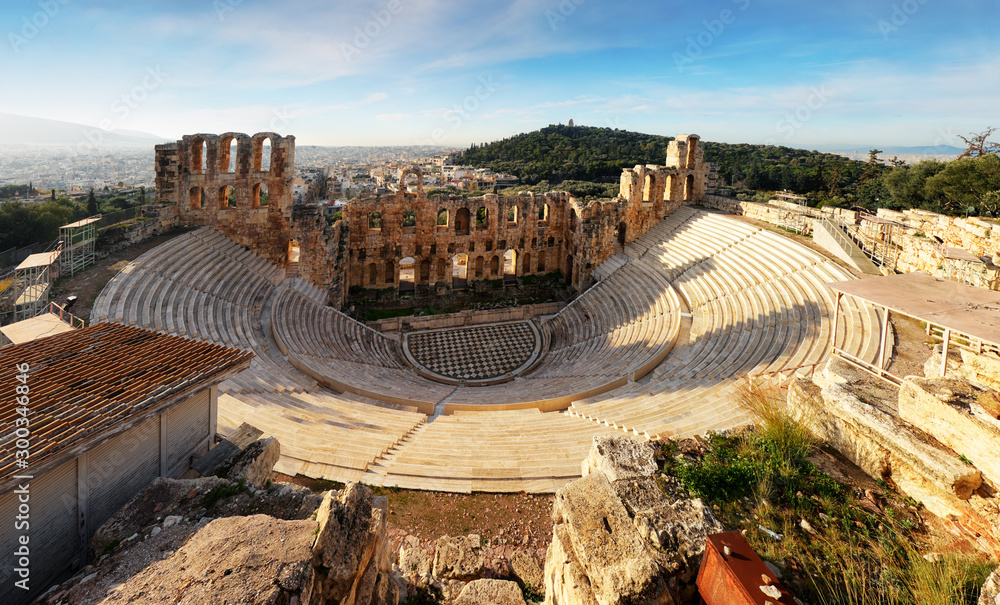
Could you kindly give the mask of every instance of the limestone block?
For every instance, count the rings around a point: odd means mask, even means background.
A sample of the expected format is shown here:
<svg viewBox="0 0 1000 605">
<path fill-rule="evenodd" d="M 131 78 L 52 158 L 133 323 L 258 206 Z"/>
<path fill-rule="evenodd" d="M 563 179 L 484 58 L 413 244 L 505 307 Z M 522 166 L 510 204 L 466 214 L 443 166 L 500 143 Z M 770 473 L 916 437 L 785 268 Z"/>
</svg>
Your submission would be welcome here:
<svg viewBox="0 0 1000 605">
<path fill-rule="evenodd" d="M 959 454 L 965 456 L 995 484 L 1000 484 L 1000 459 L 995 455 L 1000 446 L 1000 423 L 974 415 L 968 402 L 947 401 L 956 391 L 969 390 L 968 386 L 959 381 L 925 379 L 910 377 L 901 386 L 898 399 L 900 417 L 933 436 Z"/>
<path fill-rule="evenodd" d="M 491 579 L 480 579 L 468 583 L 459 594 L 458 599 L 454 601 L 454 605 L 526 605 L 520 588 L 516 582 Z"/>
<path fill-rule="evenodd" d="M 547 551 L 544 571 L 545 605 L 598 605 L 585 572 L 573 550 L 568 527 L 564 525 L 556 525 L 553 529 L 553 537 Z"/>
<path fill-rule="evenodd" d="M 603 474 L 595 473 L 586 476 L 562 488 L 557 493 L 553 509 L 553 518 L 557 526 L 565 526 L 569 543 L 562 548 L 572 551 L 583 573 L 589 581 L 589 587 L 580 587 L 581 592 L 592 591 L 594 599 L 602 605 L 624 603 L 672 604 L 673 600 L 669 592 L 665 568 L 658 562 L 657 551 L 642 538 L 612 485 Z"/>
<path fill-rule="evenodd" d="M 628 479 L 638 477 L 650 477 L 658 470 L 654 457 L 655 451 L 650 444 L 641 442 L 622 435 L 600 435 L 594 437 L 592 447 L 587 457 L 582 463 L 582 475 L 586 476 L 595 472 L 602 472 L 611 483 L 621 479 Z"/>
<path fill-rule="evenodd" d="M 996 568 L 987 579 L 982 588 L 978 601 L 978 605 L 1000 605 L 1000 568 Z"/>
<path fill-rule="evenodd" d="M 477 535 L 472 534 L 458 537 L 442 536 L 437 541 L 433 565 L 433 575 L 441 579 L 468 580 L 479 576 L 485 566 L 485 558 L 482 551 L 481 538 Z"/>
<path fill-rule="evenodd" d="M 539 566 L 535 558 L 521 551 L 517 551 L 510 557 L 510 565 L 511 571 L 516 580 L 523 586 L 530 586 L 539 591 L 542 589 L 544 583 L 543 572 Z"/>
<path fill-rule="evenodd" d="M 844 387 L 834 383 L 821 391 L 822 406 L 809 395 L 802 379 L 792 382 L 788 398 L 790 412 L 818 436 L 827 441 L 870 475 L 877 478 L 894 476 L 898 469 L 908 467 L 917 475 L 924 477 L 946 492 L 966 501 L 982 483 L 982 476 L 978 470 L 963 463 L 955 453 L 943 446 L 924 432 L 861 401 Z"/>
<path fill-rule="evenodd" d="M 402 574 L 407 577 L 424 577 L 430 574 L 432 562 L 430 555 L 421 547 L 419 539 L 414 536 L 407 536 L 404 540 L 399 552 L 399 561 L 398 565 Z"/>
<path fill-rule="evenodd" d="M 272 471 L 280 456 L 280 443 L 272 437 L 255 441 L 248 446 L 237 456 L 225 465 L 230 467 L 223 477 L 235 481 L 243 477 L 251 485 L 263 485 Z"/>
<path fill-rule="evenodd" d="M 981 355 L 962 349 L 961 354 L 962 363 L 965 376 L 973 383 L 992 390 L 1000 390 L 1000 358 L 992 355 Z"/>
</svg>

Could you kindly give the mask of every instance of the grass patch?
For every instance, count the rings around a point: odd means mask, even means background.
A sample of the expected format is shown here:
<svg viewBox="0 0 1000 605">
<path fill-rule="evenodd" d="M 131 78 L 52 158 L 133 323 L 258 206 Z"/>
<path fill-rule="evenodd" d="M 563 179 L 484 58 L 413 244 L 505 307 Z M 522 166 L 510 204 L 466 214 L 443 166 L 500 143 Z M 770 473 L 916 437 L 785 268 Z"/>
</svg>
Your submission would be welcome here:
<svg viewBox="0 0 1000 605">
<path fill-rule="evenodd" d="M 779 565 L 785 574 L 784 583 L 803 601 L 824 605 L 900 605 L 975 604 L 980 587 L 996 564 L 976 556 L 953 554 L 933 563 L 923 558 L 915 542 L 924 535 L 921 520 L 912 509 L 913 500 L 898 496 L 885 485 L 878 504 L 860 501 L 861 496 L 819 470 L 809 459 L 819 446 L 815 438 L 787 412 L 780 391 L 746 383 L 738 390 L 737 401 L 757 423 L 753 429 L 735 433 L 711 435 L 698 455 L 683 455 L 677 443 L 667 443 L 661 447 L 664 472 L 678 478 L 689 492 L 704 499 L 727 529 L 741 530 L 760 556 Z M 778 540 L 764 529 L 782 535 Z"/>
<path fill-rule="evenodd" d="M 201 506 L 206 508 L 210 508 L 220 501 L 244 491 L 248 491 L 246 487 L 245 479 L 241 479 L 236 483 L 231 483 L 227 485 L 218 486 L 205 495 L 200 502 Z"/>
</svg>

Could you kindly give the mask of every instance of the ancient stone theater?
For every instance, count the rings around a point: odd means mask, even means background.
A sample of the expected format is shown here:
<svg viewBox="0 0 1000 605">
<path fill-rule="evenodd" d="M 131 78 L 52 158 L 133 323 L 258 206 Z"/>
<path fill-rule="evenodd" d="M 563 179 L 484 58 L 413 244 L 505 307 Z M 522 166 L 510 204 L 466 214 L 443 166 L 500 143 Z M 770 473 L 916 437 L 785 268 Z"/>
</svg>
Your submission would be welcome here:
<svg viewBox="0 0 1000 605">
<path fill-rule="evenodd" d="M 713 181 L 697 135 L 679 135 L 672 140 L 664 164 L 624 168 L 617 198 L 583 202 L 564 192 L 470 197 L 427 195 L 419 167 L 404 170 L 396 193 L 350 200 L 337 221 L 328 220 L 316 204 L 292 204 L 295 138 L 272 133 L 192 135 L 156 149 L 157 201 L 170 205 L 179 225 L 193 228 L 142 255 L 112 280 L 96 301 L 91 320 L 129 324 L 254 352 L 250 368 L 219 385 L 219 432 L 248 422 L 280 440 L 282 454 L 276 470 L 285 474 L 428 490 L 552 492 L 578 476 L 594 436 L 625 432 L 643 439 L 679 437 L 742 425 L 748 420 L 729 396 L 742 376 L 781 377 L 816 368 L 834 348 L 876 364 L 882 319 L 871 307 L 848 296 L 837 302 L 824 284 L 854 279 L 845 269 L 791 239 L 700 206 Z M 450 301 L 465 311 L 362 322 L 355 311 L 366 305 L 403 306 L 418 301 Z"/>
</svg>

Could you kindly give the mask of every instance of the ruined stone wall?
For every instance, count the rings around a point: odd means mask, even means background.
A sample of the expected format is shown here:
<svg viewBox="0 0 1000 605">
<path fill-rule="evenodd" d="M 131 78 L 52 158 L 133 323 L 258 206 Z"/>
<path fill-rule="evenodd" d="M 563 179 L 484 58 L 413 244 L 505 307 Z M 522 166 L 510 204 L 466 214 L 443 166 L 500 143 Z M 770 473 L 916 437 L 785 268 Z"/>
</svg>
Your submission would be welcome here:
<svg viewBox="0 0 1000 605">
<path fill-rule="evenodd" d="M 265 132 L 251 136 L 239 133 L 185 135 L 182 139 L 174 143 L 156 146 L 156 178 L 157 202 L 173 204 L 177 208 L 179 224 L 188 226 L 205 225 L 217 228 L 232 240 L 251 249 L 268 260 L 282 266 L 287 265 L 289 244 L 292 238 L 291 217 L 291 197 L 294 172 L 294 137 Z M 270 142 L 270 151 L 264 147 L 265 140 Z"/>
<path fill-rule="evenodd" d="M 331 224 L 327 222 L 322 209 L 314 205 L 300 205 L 293 208 L 294 242 L 299 248 L 298 273 L 300 277 L 329 292 L 327 303 L 339 309 L 346 300 L 347 288 L 342 286 L 343 278 L 347 265 L 347 255 L 346 251 L 348 227 L 345 220 L 339 220 Z"/>
</svg>

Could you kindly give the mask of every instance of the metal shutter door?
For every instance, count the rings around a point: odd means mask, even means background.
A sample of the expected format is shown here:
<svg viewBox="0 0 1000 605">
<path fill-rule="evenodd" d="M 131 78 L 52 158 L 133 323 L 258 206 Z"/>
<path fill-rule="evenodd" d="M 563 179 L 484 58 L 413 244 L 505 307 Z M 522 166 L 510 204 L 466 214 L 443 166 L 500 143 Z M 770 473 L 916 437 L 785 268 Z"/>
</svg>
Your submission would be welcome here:
<svg viewBox="0 0 1000 605">
<path fill-rule="evenodd" d="M 210 392 L 206 390 L 193 398 L 168 410 L 167 415 L 167 434 L 168 472 L 170 476 L 177 476 L 183 473 L 189 466 L 189 459 L 204 443 L 207 447 L 207 440 L 209 436 L 210 406 Z"/>
<path fill-rule="evenodd" d="M 13 528 L 18 504 L 16 494 L 10 493 L 0 498 L 0 518 L 4 519 L 3 528 L 0 532 L 0 545 L 5 558 L 4 564 L 0 566 L 0 602 L 13 605 L 28 602 L 44 593 L 48 586 L 80 556 L 79 534 L 77 528 L 77 463 L 75 459 L 31 481 L 29 498 L 30 512 L 30 528 L 26 532 Z M 18 537 L 23 534 L 29 535 L 30 563 L 30 591 L 26 592 L 12 584 L 18 579 L 13 570 L 13 554 L 17 547 Z"/>
<path fill-rule="evenodd" d="M 88 455 L 87 475 L 88 485 L 88 532 L 93 533 L 136 494 L 159 476 L 159 417 L 155 417 L 93 450 Z"/>
</svg>

